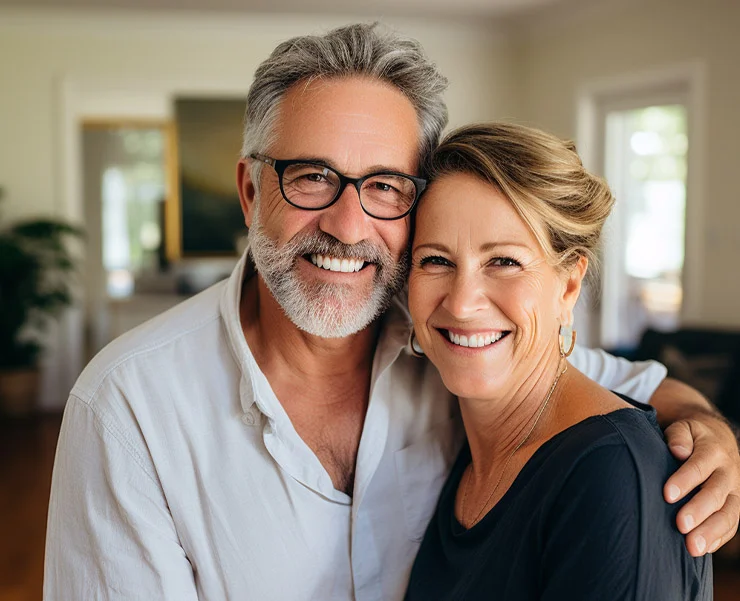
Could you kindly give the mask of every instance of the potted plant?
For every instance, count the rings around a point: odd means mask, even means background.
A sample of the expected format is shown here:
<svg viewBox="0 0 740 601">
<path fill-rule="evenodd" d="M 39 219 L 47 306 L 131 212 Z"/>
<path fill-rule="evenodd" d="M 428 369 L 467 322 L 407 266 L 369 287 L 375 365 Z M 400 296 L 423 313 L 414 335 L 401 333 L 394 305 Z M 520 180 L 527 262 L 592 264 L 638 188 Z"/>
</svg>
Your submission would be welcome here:
<svg viewBox="0 0 740 601">
<path fill-rule="evenodd" d="M 38 393 L 38 357 L 43 348 L 44 333 L 53 318 L 72 303 L 71 276 L 77 265 L 67 246 L 68 238 L 82 238 L 82 231 L 76 227 L 56 220 L 36 219 L 0 228 L 0 411 L 7 414 L 22 415 L 33 411 Z"/>
</svg>

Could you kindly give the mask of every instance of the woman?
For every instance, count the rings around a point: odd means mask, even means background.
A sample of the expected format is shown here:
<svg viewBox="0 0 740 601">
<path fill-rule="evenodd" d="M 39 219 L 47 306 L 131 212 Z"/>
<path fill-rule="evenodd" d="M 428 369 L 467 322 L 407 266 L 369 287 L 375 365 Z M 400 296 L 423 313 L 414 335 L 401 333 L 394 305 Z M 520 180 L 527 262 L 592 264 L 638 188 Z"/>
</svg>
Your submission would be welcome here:
<svg viewBox="0 0 740 601">
<path fill-rule="evenodd" d="M 469 126 L 450 134 L 433 156 L 430 173 L 433 182 L 417 210 L 408 298 L 416 336 L 413 342 L 436 365 L 447 387 L 459 397 L 467 441 L 444 488 L 411 573 L 408 601 L 497 599 L 504 600 L 700 600 L 712 598 L 711 558 L 691 558 L 675 525 L 676 507 L 663 502 L 661 485 L 677 467 L 661 436 L 654 410 L 613 394 L 567 365 L 574 340 L 573 309 L 614 199 L 605 183 L 585 171 L 573 146 L 543 132 L 508 124 Z"/>
</svg>

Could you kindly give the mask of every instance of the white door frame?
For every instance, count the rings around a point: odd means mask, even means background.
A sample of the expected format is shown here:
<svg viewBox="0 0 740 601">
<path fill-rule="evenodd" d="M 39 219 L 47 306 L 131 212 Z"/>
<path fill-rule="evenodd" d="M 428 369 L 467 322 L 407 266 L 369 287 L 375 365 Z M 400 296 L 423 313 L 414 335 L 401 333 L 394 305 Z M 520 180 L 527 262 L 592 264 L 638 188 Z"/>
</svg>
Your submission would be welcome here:
<svg viewBox="0 0 740 601">
<path fill-rule="evenodd" d="M 707 84 L 706 67 L 702 62 L 694 61 L 640 72 L 595 79 L 586 82 L 580 87 L 577 99 L 577 145 L 585 167 L 600 175 L 604 175 L 605 130 L 603 126 L 607 112 L 614 110 L 625 110 L 649 105 L 679 103 L 687 107 L 689 148 L 687 158 L 685 257 L 682 276 L 683 296 L 681 311 L 681 324 L 691 323 L 701 319 L 703 304 L 703 272 L 705 245 L 703 199 L 705 195 L 706 117 L 706 96 Z M 604 327 L 602 316 L 608 316 L 611 299 L 604 296 L 600 305 L 594 308 L 601 313 L 590 320 Z M 600 333 L 597 339 L 589 341 L 592 345 L 599 345 Z M 604 248 L 606 256 L 611 250 Z"/>
<path fill-rule="evenodd" d="M 238 73 L 218 73 L 211 76 L 202 76 L 195 83 L 192 77 L 182 76 L 155 79 L 102 76 L 63 76 L 55 81 L 56 162 L 54 166 L 57 179 L 60 183 L 58 203 L 60 218 L 84 225 L 84 205 L 82 171 L 82 124 L 84 120 L 113 119 L 171 120 L 174 115 L 174 99 L 179 96 L 210 97 L 245 97 L 251 82 Z M 66 403 L 66 395 L 83 369 L 85 360 L 84 311 L 82 302 L 65 313 L 58 327 L 50 333 L 49 348 L 42 367 L 41 407 L 56 411 Z M 84 299 L 89 286 L 82 284 L 77 291 L 77 297 Z"/>
</svg>

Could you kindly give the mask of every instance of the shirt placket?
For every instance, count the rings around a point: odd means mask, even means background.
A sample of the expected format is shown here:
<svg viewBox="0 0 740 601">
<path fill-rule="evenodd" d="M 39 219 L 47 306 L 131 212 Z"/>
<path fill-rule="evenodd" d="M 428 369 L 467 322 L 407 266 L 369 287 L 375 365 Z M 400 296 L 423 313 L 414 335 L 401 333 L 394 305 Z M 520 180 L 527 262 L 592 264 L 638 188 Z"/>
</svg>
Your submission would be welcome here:
<svg viewBox="0 0 740 601">
<path fill-rule="evenodd" d="M 390 408 L 388 404 L 391 398 L 389 387 L 388 370 L 402 351 L 408 330 L 406 323 L 397 322 L 387 327 L 382 336 L 377 349 L 373 367 L 373 378 L 370 398 L 356 465 L 356 481 L 354 493 L 352 513 L 352 540 L 351 544 L 353 577 L 356 601 L 384 601 L 380 576 L 382 569 L 382 551 L 374 536 L 375 528 L 369 511 L 363 509 L 363 500 L 384 453 L 390 424 Z"/>
</svg>

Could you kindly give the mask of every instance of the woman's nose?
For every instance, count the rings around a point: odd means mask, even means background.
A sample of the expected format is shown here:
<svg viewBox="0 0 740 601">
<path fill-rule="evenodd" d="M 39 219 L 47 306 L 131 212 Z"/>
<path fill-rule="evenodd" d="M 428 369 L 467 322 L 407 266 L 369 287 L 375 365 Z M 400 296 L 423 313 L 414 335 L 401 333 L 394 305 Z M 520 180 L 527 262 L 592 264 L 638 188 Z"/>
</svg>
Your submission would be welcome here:
<svg viewBox="0 0 740 601">
<path fill-rule="evenodd" d="M 454 317 L 461 320 L 467 319 L 474 316 L 480 311 L 486 310 L 490 306 L 490 302 L 486 294 L 483 284 L 477 276 L 473 274 L 458 274 L 451 283 L 451 286 L 442 304 L 443 307 Z"/>
</svg>

